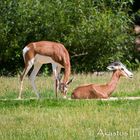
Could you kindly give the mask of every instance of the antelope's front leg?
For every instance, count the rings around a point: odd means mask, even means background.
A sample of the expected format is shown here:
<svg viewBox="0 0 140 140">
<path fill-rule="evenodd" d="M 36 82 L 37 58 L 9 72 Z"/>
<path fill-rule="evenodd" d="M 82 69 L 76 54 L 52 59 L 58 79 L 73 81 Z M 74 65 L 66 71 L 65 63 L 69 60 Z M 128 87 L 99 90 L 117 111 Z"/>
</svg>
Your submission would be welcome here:
<svg viewBox="0 0 140 140">
<path fill-rule="evenodd" d="M 59 83 L 57 82 L 59 82 L 57 78 L 55 78 L 55 84 L 54 82 L 55 86 L 55 91 L 56 99 L 58 96 L 58 87 Z"/>
<path fill-rule="evenodd" d="M 59 81 L 59 77 L 58 79 L 61 69 L 62 68 L 59 68 L 56 64 L 52 64 L 53 73 L 54 79 L 54 89 L 56 97 L 56 99 L 58 95 Z"/>
</svg>

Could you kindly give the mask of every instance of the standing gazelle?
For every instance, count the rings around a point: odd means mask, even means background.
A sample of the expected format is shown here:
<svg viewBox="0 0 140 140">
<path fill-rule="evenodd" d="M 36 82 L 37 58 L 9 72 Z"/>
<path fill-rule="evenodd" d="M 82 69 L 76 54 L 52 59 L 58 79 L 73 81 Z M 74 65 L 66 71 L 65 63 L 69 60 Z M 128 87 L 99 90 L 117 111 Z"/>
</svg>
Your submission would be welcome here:
<svg viewBox="0 0 140 140">
<path fill-rule="evenodd" d="M 104 85 L 96 84 L 90 84 L 77 87 L 73 92 L 71 96 L 72 99 L 83 99 L 100 98 L 106 98 L 110 97 L 110 96 L 115 89 L 117 84 L 120 77 L 123 76 L 127 77 L 132 78 L 133 74 L 129 71 L 127 69 L 122 63 L 118 62 L 115 62 L 113 63 L 107 67 L 109 70 L 113 71 L 113 74 L 110 82 Z"/>
<path fill-rule="evenodd" d="M 34 42 L 27 45 L 23 50 L 23 56 L 25 64 L 25 67 L 23 72 L 20 77 L 21 82 L 19 96 L 18 98 L 20 99 L 22 95 L 23 83 L 23 81 L 25 77 L 33 65 L 34 65 L 34 68 L 29 78 L 31 80 L 31 84 L 35 93 L 36 93 L 37 97 L 38 98 L 39 98 L 39 94 L 37 90 L 34 82 L 35 80 L 35 78 L 39 70 L 43 64 L 51 63 L 53 71 L 55 84 L 55 93 L 57 98 L 57 95 L 58 89 L 63 93 L 63 97 L 66 98 L 67 86 L 72 80 L 69 81 L 69 79 L 71 71 L 71 67 L 69 54 L 65 47 L 62 44 L 54 42 L 46 41 L 41 41 L 39 42 Z M 64 77 L 62 83 L 61 83 L 59 78 L 60 76 L 61 67 L 62 68 L 64 68 Z"/>
</svg>

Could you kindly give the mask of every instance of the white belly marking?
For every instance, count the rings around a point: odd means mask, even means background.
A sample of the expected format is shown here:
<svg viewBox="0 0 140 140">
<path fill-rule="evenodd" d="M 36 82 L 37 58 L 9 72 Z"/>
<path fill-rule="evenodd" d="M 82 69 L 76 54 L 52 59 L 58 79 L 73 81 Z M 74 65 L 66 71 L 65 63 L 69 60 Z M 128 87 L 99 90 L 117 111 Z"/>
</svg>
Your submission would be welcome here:
<svg viewBox="0 0 140 140">
<path fill-rule="evenodd" d="M 37 54 L 35 57 L 35 62 L 38 62 L 44 64 L 50 63 L 60 65 L 58 66 L 64 67 L 62 65 L 56 62 L 50 57 Z"/>
</svg>

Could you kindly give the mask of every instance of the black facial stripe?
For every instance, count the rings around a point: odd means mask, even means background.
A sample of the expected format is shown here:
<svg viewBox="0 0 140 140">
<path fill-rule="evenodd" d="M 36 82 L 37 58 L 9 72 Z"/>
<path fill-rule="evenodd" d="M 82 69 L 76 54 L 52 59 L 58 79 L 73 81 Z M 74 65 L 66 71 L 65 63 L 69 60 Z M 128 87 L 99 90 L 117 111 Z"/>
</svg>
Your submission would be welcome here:
<svg viewBox="0 0 140 140">
<path fill-rule="evenodd" d="M 67 87 L 67 85 L 63 83 L 61 83 L 61 86 L 66 87 Z"/>
<path fill-rule="evenodd" d="M 63 83 L 60 83 L 59 88 L 59 89 L 61 92 L 65 92 L 67 89 L 67 85 Z"/>
</svg>

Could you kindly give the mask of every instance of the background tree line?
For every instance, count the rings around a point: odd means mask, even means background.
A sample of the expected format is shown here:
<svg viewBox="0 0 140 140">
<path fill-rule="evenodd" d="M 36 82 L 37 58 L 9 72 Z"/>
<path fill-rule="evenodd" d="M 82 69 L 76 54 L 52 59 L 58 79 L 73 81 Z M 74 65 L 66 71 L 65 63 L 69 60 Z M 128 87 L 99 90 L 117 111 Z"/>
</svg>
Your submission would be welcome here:
<svg viewBox="0 0 140 140">
<path fill-rule="evenodd" d="M 82 0 L 54 0 L 56 1 L 48 0 L 1 0 L 0 3 L 0 65 L 0 74 L 17 74 L 23 67 L 22 48 L 23 50 L 24 46 L 31 42 L 42 40 L 47 40 L 59 42 L 63 43 L 70 53 L 72 66 L 72 70 L 76 72 L 88 72 L 105 70 L 107 65 L 111 62 L 116 60 L 121 61 L 130 67 L 136 69 L 139 65 L 139 54 L 135 50 L 133 28 L 134 14 L 131 13 L 132 0 L 86 0 L 88 1 Z"/>
</svg>

